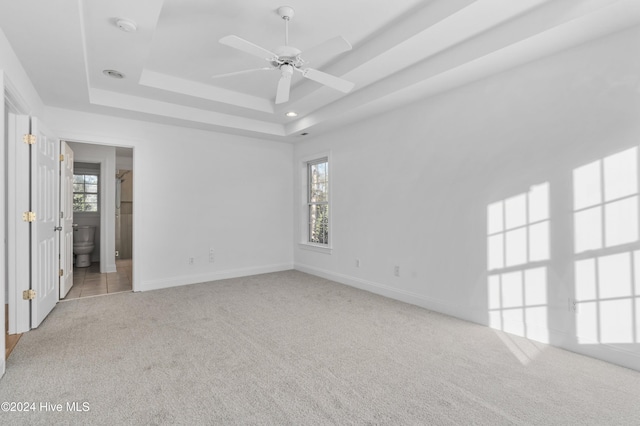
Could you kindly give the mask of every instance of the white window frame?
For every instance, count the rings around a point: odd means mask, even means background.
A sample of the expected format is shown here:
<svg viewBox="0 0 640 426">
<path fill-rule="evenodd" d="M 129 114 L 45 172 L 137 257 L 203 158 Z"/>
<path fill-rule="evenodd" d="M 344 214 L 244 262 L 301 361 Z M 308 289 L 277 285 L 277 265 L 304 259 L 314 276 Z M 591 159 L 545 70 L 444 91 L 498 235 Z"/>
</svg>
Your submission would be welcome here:
<svg viewBox="0 0 640 426">
<path fill-rule="evenodd" d="M 332 184 L 333 180 L 332 171 L 332 160 L 330 151 L 326 151 L 304 157 L 299 159 L 300 189 L 300 202 L 301 200 L 299 217 L 300 223 L 300 228 L 299 248 L 327 254 L 332 254 L 333 244 L 333 234 L 332 219 L 333 215 L 332 206 Z M 328 196 L 327 205 L 329 206 L 328 213 L 328 244 L 322 244 L 310 242 L 308 215 L 309 209 L 309 180 L 308 171 L 309 165 L 320 161 L 325 159 L 327 163 L 328 183 Z"/>
<path fill-rule="evenodd" d="M 78 166 L 74 166 L 74 175 L 94 175 L 98 177 L 98 189 L 97 196 L 98 200 L 97 211 L 93 212 L 94 211 L 74 211 L 73 214 L 79 217 L 100 217 L 102 208 L 102 196 L 103 186 L 100 166 L 98 163 L 98 168 L 94 168 Z"/>
</svg>

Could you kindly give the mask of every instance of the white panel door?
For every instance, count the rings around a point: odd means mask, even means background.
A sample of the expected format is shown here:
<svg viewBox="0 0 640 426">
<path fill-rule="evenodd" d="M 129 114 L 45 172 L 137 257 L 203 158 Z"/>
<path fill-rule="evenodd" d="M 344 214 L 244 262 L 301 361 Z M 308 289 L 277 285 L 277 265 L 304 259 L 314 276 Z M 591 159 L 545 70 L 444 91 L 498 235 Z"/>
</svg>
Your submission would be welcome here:
<svg viewBox="0 0 640 426">
<path fill-rule="evenodd" d="M 48 132 L 36 118 L 31 119 L 31 133 L 36 136 L 36 143 L 31 146 L 31 209 L 36 215 L 36 220 L 32 223 L 31 240 L 31 288 L 36 291 L 36 296 L 31 302 L 31 328 L 37 328 L 58 302 L 59 294 L 59 260 L 58 253 L 59 247 L 57 227 L 59 220 L 59 141 Z"/>
<path fill-rule="evenodd" d="M 73 285 L 73 160 L 74 162 L 73 152 L 66 142 L 62 141 L 60 143 L 61 160 L 60 165 L 60 225 L 58 229 L 61 231 L 60 236 L 60 279 L 59 283 L 60 293 L 60 299 L 65 297 Z"/>
</svg>

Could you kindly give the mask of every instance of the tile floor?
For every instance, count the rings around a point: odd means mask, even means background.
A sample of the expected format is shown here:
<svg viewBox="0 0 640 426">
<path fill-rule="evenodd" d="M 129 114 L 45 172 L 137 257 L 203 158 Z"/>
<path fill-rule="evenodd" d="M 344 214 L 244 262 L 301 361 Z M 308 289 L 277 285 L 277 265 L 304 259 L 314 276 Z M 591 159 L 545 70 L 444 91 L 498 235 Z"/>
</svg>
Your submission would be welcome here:
<svg viewBox="0 0 640 426">
<path fill-rule="evenodd" d="M 95 296 L 132 290 L 132 266 L 131 259 L 123 259 L 121 260 L 116 260 L 116 266 L 117 272 L 109 273 L 100 273 L 100 264 L 96 262 L 85 268 L 80 268 L 74 267 L 74 285 L 63 300 L 67 300 L 91 296 Z"/>
</svg>

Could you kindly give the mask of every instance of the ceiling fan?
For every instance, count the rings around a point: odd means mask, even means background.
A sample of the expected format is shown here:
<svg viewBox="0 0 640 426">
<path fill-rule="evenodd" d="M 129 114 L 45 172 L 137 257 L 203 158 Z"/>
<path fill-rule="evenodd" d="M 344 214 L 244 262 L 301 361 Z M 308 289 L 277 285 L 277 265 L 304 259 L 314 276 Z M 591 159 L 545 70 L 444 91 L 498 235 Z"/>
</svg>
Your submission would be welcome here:
<svg viewBox="0 0 640 426">
<path fill-rule="evenodd" d="M 277 11 L 279 15 L 285 22 L 285 45 L 277 47 L 273 52 L 234 35 L 225 36 L 219 40 L 219 43 L 235 48 L 244 52 L 261 58 L 270 63 L 269 67 L 258 68 L 223 74 L 213 76 L 212 78 L 218 78 L 241 74 L 263 71 L 279 70 L 281 75 L 277 88 L 275 103 L 279 104 L 289 101 L 289 96 L 292 76 L 295 71 L 300 72 L 304 77 L 345 93 L 352 90 L 354 83 L 332 75 L 310 68 L 302 68 L 307 63 L 301 56 L 302 51 L 288 44 L 288 23 L 294 15 L 294 9 L 288 6 L 281 6 Z M 351 44 L 342 37 L 338 36 L 308 50 L 309 57 L 320 56 L 327 54 L 336 54 L 351 50 Z"/>
</svg>

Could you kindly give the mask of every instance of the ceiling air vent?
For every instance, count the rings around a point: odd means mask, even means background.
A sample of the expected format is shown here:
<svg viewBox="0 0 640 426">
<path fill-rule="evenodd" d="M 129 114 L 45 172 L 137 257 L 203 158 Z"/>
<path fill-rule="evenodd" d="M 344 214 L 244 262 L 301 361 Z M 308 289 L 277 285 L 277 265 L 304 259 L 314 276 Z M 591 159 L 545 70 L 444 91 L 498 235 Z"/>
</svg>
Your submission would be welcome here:
<svg viewBox="0 0 640 426">
<path fill-rule="evenodd" d="M 122 73 L 118 71 L 114 70 L 104 70 L 103 73 L 105 75 L 115 79 L 121 79 L 125 78 L 125 75 Z"/>
</svg>

